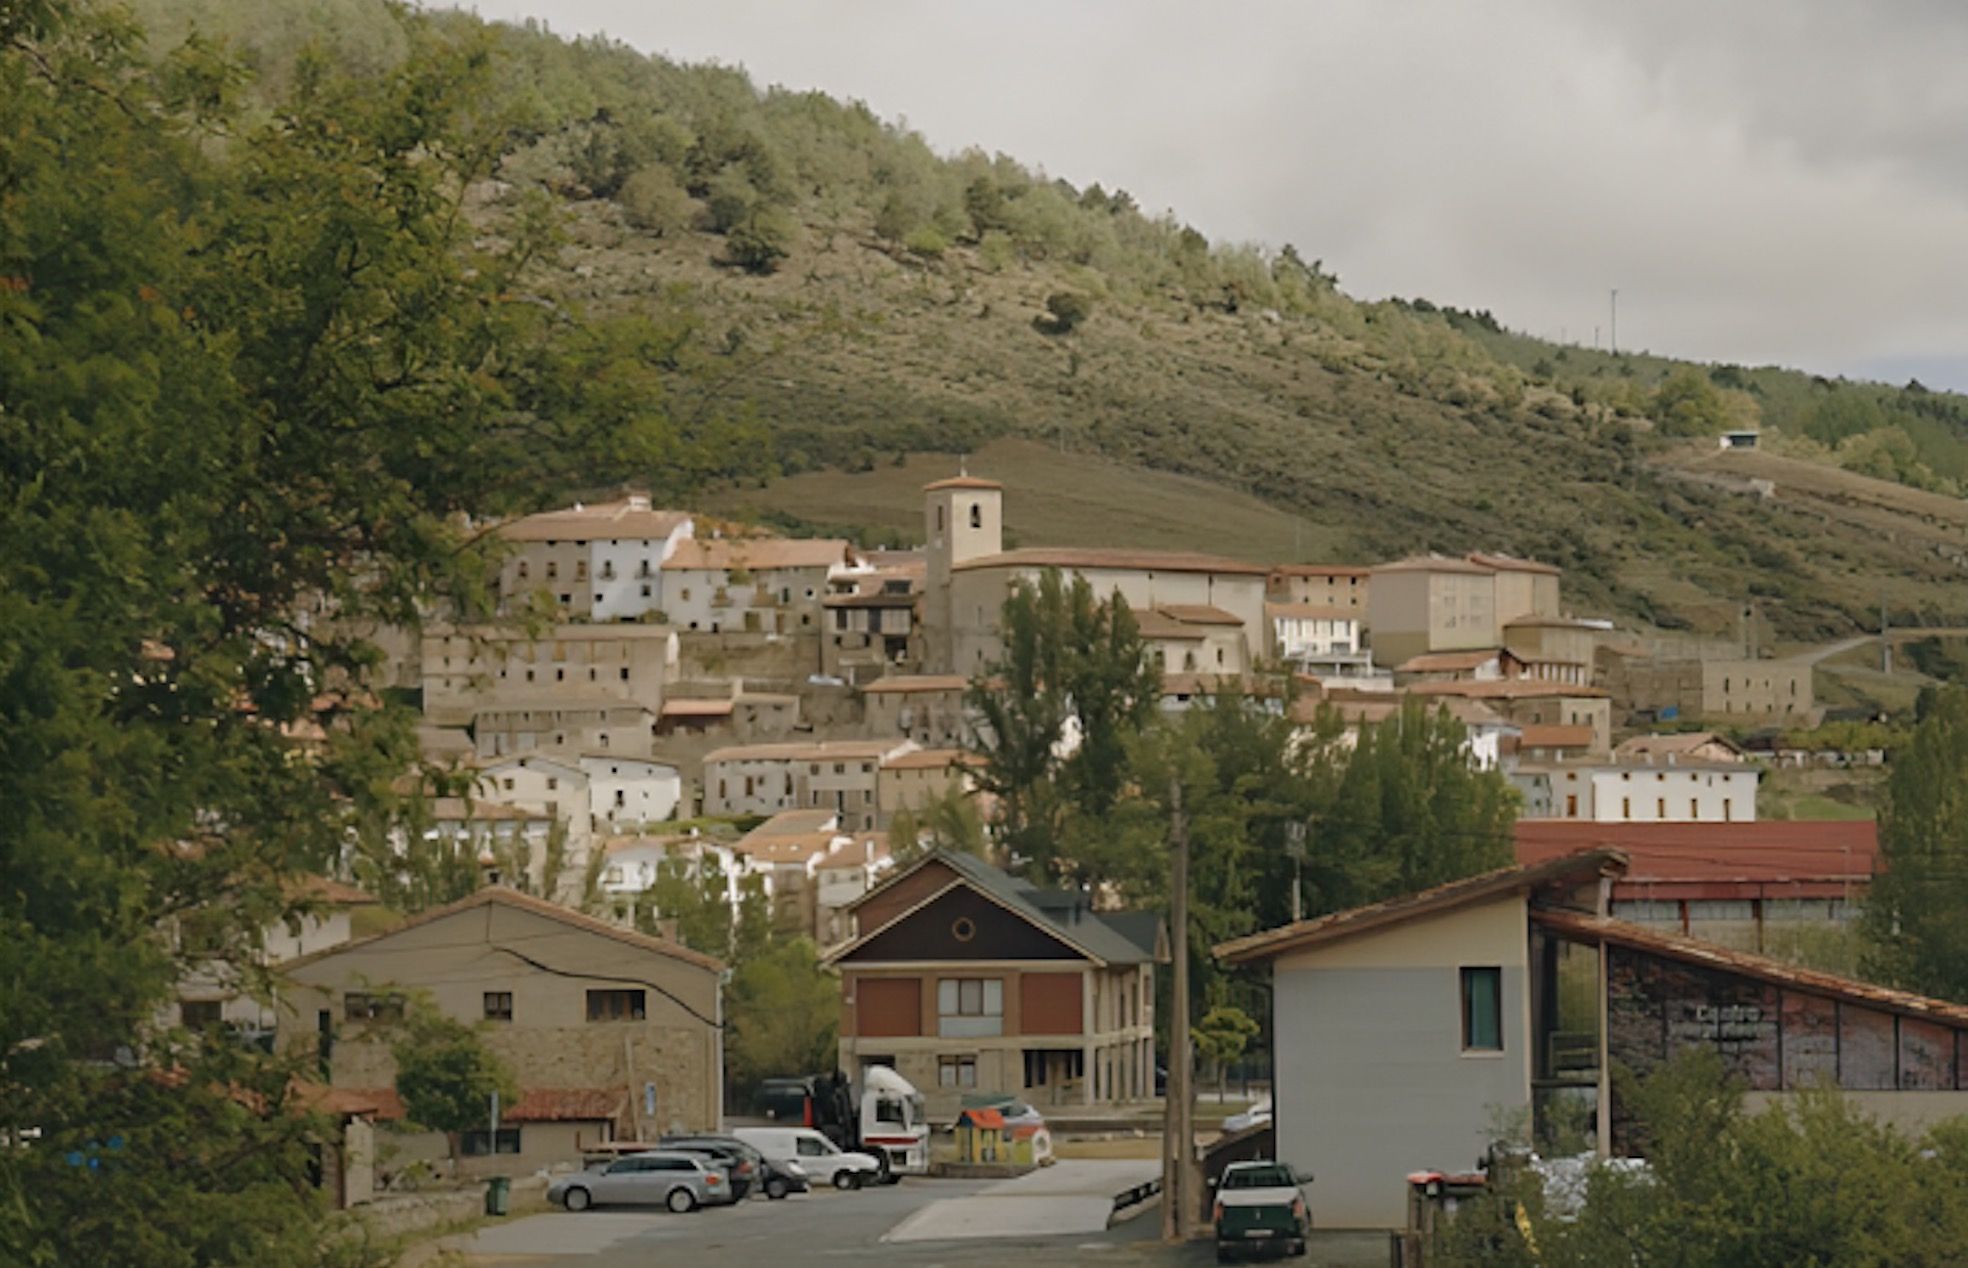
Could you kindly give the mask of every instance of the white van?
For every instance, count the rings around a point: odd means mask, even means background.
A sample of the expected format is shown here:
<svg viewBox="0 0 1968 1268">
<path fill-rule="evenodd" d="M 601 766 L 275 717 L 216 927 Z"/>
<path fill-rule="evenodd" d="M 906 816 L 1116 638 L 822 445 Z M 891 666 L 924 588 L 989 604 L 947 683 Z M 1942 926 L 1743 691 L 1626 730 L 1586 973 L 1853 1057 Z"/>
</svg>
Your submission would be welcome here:
<svg viewBox="0 0 1968 1268">
<path fill-rule="evenodd" d="M 732 1134 L 774 1162 L 796 1161 L 815 1184 L 831 1183 L 838 1189 L 854 1189 L 879 1178 L 881 1168 L 877 1159 L 866 1153 L 843 1151 L 817 1129 L 799 1127 L 739 1127 Z"/>
</svg>

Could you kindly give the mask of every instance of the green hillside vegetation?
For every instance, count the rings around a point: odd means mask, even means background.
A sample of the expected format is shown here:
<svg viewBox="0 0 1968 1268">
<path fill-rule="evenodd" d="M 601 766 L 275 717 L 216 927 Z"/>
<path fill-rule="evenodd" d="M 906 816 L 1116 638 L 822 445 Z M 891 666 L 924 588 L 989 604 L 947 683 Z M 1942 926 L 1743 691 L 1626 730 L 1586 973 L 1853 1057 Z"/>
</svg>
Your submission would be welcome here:
<svg viewBox="0 0 1968 1268">
<path fill-rule="evenodd" d="M 562 238 L 531 275 L 540 298 L 593 319 L 592 368 L 629 398 L 659 393 L 689 439 L 672 469 L 594 471 L 594 488 L 625 480 L 771 520 L 890 538 L 912 534 L 915 478 L 982 449 L 1012 478 L 1044 466 L 1009 498 L 1010 529 L 1027 542 L 1072 539 L 1357 562 L 1424 550 L 1493 549 L 1538 556 L 1565 567 L 1570 605 L 1662 628 L 1731 635 L 1750 598 L 1777 636 L 1805 641 L 1869 625 L 1882 598 L 1909 618 L 1945 625 L 1968 613 L 1968 508 L 1954 496 L 1968 476 L 1968 401 L 1946 394 L 1551 345 L 1508 332 L 1490 313 L 1349 298 L 1316 251 L 1213 243 L 1175 217 L 1146 214 L 1126 191 L 1059 181 L 998 154 L 939 155 L 917 134 L 822 94 L 757 88 L 738 69 L 678 65 L 613 44 L 441 12 L 428 20 L 448 39 L 483 43 L 500 82 L 497 162 L 467 203 L 480 231 L 495 242 L 553 216 Z M 286 0 L 246 7 L 210 0 L 142 0 L 160 46 L 194 30 L 230 42 L 269 109 L 322 58 L 367 71 L 402 57 L 413 18 L 377 0 Z M 1717 456 L 1715 431 L 1761 425 L 1770 452 Z M 1164 500 L 1163 473 L 1224 493 Z M 608 324 L 617 314 L 651 318 L 625 333 Z"/>
</svg>

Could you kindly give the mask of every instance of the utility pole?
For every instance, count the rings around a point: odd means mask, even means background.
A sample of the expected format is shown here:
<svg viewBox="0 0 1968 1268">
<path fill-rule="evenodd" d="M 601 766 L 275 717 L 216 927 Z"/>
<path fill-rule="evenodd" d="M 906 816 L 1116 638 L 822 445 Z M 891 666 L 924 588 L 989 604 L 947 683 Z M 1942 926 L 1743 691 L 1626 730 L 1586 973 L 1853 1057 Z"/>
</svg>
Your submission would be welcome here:
<svg viewBox="0 0 1968 1268">
<path fill-rule="evenodd" d="M 1618 288 L 1612 288 L 1610 292 L 1610 318 L 1609 341 L 1612 354 L 1617 355 L 1618 351 L 1617 340 L 1617 304 Z"/>
<path fill-rule="evenodd" d="M 1880 606 L 1880 623 L 1881 667 L 1882 673 L 1888 674 L 1892 673 L 1892 656 L 1889 632 L 1889 618 L 1885 600 L 1882 595 Z"/>
<path fill-rule="evenodd" d="M 1162 1234 L 1165 1244 L 1184 1242 L 1192 1218 L 1190 1208 L 1195 1199 L 1190 1182 L 1194 1136 L 1192 1126 L 1190 1039 L 1189 1031 L 1188 832 L 1179 777 L 1170 777 L 1171 915 L 1173 955 L 1172 1016 L 1170 1020 L 1169 1070 L 1164 1105 L 1164 1158 L 1162 1189 Z"/>
</svg>

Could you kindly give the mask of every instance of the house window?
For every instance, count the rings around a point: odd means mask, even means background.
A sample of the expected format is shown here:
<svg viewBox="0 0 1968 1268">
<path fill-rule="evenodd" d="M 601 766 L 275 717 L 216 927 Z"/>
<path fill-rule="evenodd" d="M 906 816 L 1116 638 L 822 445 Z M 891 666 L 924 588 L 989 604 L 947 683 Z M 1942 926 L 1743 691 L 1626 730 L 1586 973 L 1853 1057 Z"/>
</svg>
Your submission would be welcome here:
<svg viewBox="0 0 1968 1268">
<path fill-rule="evenodd" d="M 1690 809 L 1690 818 L 1696 821 L 1700 819 L 1699 803 L 1698 799 L 1691 798 L 1689 803 Z"/>
<path fill-rule="evenodd" d="M 1621 815 L 1622 819 L 1631 819 L 1632 815 L 1631 808 L 1631 799 L 1623 797 L 1621 801 Z"/>
<path fill-rule="evenodd" d="M 1568 794 L 1566 798 L 1566 816 L 1576 818 L 1578 813 L 1578 799 L 1576 794 Z"/>
<path fill-rule="evenodd" d="M 558 786 L 558 782 L 557 777 L 548 777 L 546 781 L 546 786 L 548 790 L 557 790 Z"/>
<path fill-rule="evenodd" d="M 938 1056 L 938 1086 L 944 1088 L 974 1088 L 976 1084 L 976 1057 L 972 1055 Z"/>
<path fill-rule="evenodd" d="M 1501 970 L 1497 967 L 1465 967 L 1460 970 L 1461 996 L 1461 1047 L 1466 1052 L 1502 1052 Z"/>
<path fill-rule="evenodd" d="M 619 677 L 621 681 L 629 681 L 630 677 L 630 670 L 627 666 L 619 668 Z"/>
<path fill-rule="evenodd" d="M 528 566 L 527 562 L 522 560 L 517 564 L 517 577 L 522 580 L 527 579 L 529 574 Z"/>
<path fill-rule="evenodd" d="M 553 561 L 549 561 L 546 565 L 546 576 L 549 578 L 557 578 L 557 562 Z"/>
<path fill-rule="evenodd" d="M 483 1011 L 485 1019 L 509 1022 L 513 1020 L 513 994 L 509 992 L 484 992 L 483 997 Z"/>
<path fill-rule="evenodd" d="M 1723 807 L 1723 817 L 1725 822 L 1732 821 L 1733 815 L 1733 800 L 1724 798 Z"/>
<path fill-rule="evenodd" d="M 1656 813 L 1657 819 L 1666 819 L 1667 815 L 1665 798 L 1657 798 L 1657 808 Z"/>
<path fill-rule="evenodd" d="M 1002 1034 L 1003 1018 L 1002 979 L 941 979 L 938 985 L 939 1035 L 946 1037 L 996 1036 Z"/>
<path fill-rule="evenodd" d="M 187 1030 L 201 1031 L 220 1024 L 222 1020 L 222 1000 L 181 1000 L 179 1006 L 182 1026 Z"/>
<path fill-rule="evenodd" d="M 590 1022 L 640 1020 L 646 1018 L 645 991 L 638 989 L 591 989 L 586 992 L 587 1018 Z"/>
<path fill-rule="evenodd" d="M 969 513 L 970 526 L 975 529 L 982 527 L 981 503 L 974 503 L 970 506 Z"/>
<path fill-rule="evenodd" d="M 345 1019 L 351 1021 L 400 1021 L 403 1016 L 405 999 L 403 995 L 394 993 L 376 994 L 349 991 L 345 996 Z"/>
<path fill-rule="evenodd" d="M 460 1153 L 464 1156 L 481 1157 L 495 1154 L 517 1154 L 521 1152 L 520 1137 L 521 1129 L 517 1127 L 501 1127 L 495 1134 L 483 1129 L 466 1131 L 460 1134 Z"/>
<path fill-rule="evenodd" d="M 649 584 L 645 583 L 640 586 L 640 596 L 646 598 L 651 597 L 652 593 L 652 589 Z"/>
</svg>

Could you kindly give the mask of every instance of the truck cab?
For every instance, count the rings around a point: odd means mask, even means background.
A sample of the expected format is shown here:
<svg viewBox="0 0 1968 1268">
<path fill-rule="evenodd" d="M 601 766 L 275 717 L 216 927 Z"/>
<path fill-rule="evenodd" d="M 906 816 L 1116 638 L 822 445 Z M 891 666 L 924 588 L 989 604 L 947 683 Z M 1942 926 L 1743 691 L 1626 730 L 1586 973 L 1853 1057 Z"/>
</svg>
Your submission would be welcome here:
<svg viewBox="0 0 1968 1268">
<path fill-rule="evenodd" d="M 1280 1161 L 1245 1161 L 1228 1164 L 1216 1184 L 1213 1208 L 1217 1262 L 1226 1263 L 1238 1256 L 1265 1253 L 1295 1256 L 1305 1256 L 1311 1224 L 1308 1208 L 1299 1185 L 1310 1177 L 1300 1177 Z"/>
<path fill-rule="evenodd" d="M 923 1098 L 911 1082 L 887 1066 L 870 1066 L 863 1069 L 859 1101 L 857 1147 L 873 1156 L 883 1165 L 884 1179 L 891 1182 L 901 1176 L 928 1174 L 928 1127 Z"/>
</svg>

